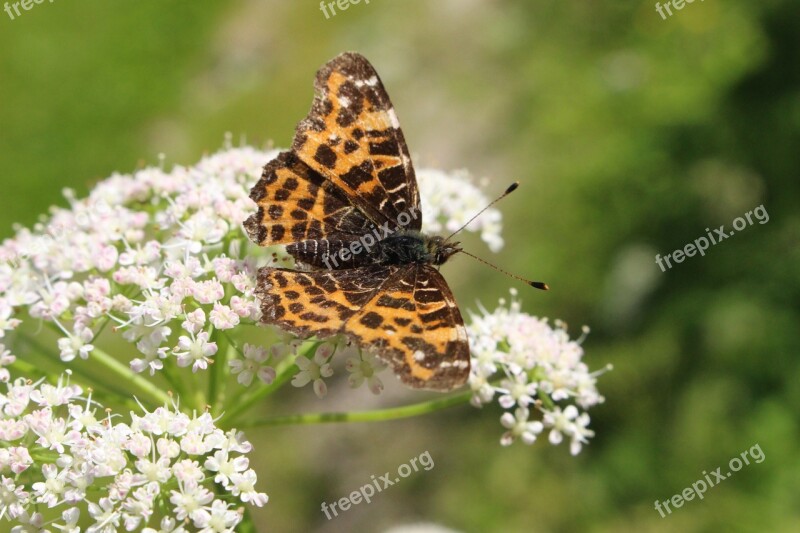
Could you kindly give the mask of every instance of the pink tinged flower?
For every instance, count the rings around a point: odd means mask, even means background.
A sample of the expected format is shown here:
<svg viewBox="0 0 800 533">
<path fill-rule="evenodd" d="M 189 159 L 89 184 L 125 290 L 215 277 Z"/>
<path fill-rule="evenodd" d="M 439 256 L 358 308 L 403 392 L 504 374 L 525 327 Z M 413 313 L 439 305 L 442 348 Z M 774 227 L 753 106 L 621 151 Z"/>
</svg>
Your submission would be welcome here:
<svg viewBox="0 0 800 533">
<path fill-rule="evenodd" d="M 242 318 L 249 318 L 255 320 L 260 312 L 258 306 L 255 301 L 246 299 L 237 295 L 231 296 L 230 305 L 234 312 Z"/>
<path fill-rule="evenodd" d="M 60 474 L 57 467 L 51 464 L 44 464 L 41 470 L 44 477 L 45 481 L 33 483 L 32 488 L 34 492 L 36 502 L 45 504 L 51 508 L 59 504 L 65 489 L 65 485 L 64 476 Z"/>
<path fill-rule="evenodd" d="M 62 361 L 69 362 L 78 357 L 82 359 L 88 359 L 88 355 L 94 348 L 91 342 L 95 336 L 90 328 L 83 327 L 78 329 L 75 333 L 63 338 L 59 339 L 57 344 L 60 351 L 60 357 Z"/>
<path fill-rule="evenodd" d="M 205 475 L 200 465 L 197 461 L 189 459 L 184 459 L 177 462 L 172 466 L 173 475 L 183 484 L 192 483 L 199 483 L 204 479 Z"/>
<path fill-rule="evenodd" d="M 215 482 L 227 487 L 232 475 L 238 473 L 245 471 L 249 465 L 249 459 L 243 456 L 231 458 L 227 450 L 217 450 L 212 457 L 207 458 L 204 464 L 205 469 L 217 473 L 214 479 Z"/>
<path fill-rule="evenodd" d="M 0 440 L 7 442 L 13 442 L 22 438 L 27 434 L 28 428 L 27 424 L 20 420 L 6 419 L 4 420 L 0 420 Z"/>
<path fill-rule="evenodd" d="M 4 338 L 5 331 L 9 331 L 14 329 L 21 323 L 20 319 L 12 318 L 13 313 L 13 309 L 4 299 L 0 299 L 0 338 Z"/>
<path fill-rule="evenodd" d="M 237 381 L 244 386 L 250 386 L 255 375 L 264 383 L 268 385 L 272 383 L 276 376 L 275 369 L 265 364 L 269 358 L 269 353 L 265 348 L 245 343 L 243 347 L 243 359 L 236 359 L 229 361 L 232 375 L 237 375 Z"/>
<path fill-rule="evenodd" d="M 161 457 L 155 461 L 144 458 L 136 461 L 135 464 L 136 469 L 144 476 L 147 481 L 156 482 L 160 484 L 166 483 L 172 476 L 170 459 L 167 457 Z"/>
<path fill-rule="evenodd" d="M 180 447 L 179 443 L 172 439 L 164 438 L 159 438 L 156 443 L 156 447 L 159 454 L 162 458 L 174 459 L 176 457 L 180 454 Z"/>
<path fill-rule="evenodd" d="M 249 296 L 252 294 L 255 288 L 255 282 L 254 278 L 250 275 L 243 273 L 239 273 L 233 276 L 232 276 L 231 280 L 234 286 L 239 292 Z"/>
<path fill-rule="evenodd" d="M 61 533 L 81 533 L 81 528 L 77 525 L 80 518 L 80 509 L 76 507 L 72 507 L 62 512 L 61 517 L 64 523 L 60 526 L 55 526 L 60 529 Z"/>
<path fill-rule="evenodd" d="M 161 520 L 159 529 L 156 529 L 148 527 L 143 529 L 143 533 L 184 533 L 186 530 L 182 526 L 178 525 L 178 521 L 172 517 L 165 517 Z"/>
<path fill-rule="evenodd" d="M 198 309 L 186 314 L 186 318 L 182 324 L 183 329 L 192 334 L 196 334 L 205 328 L 206 322 L 206 317 L 203 309 L 198 308 Z"/>
<path fill-rule="evenodd" d="M 200 369 L 205 370 L 211 360 L 210 357 L 217 353 L 218 348 L 216 342 L 209 342 L 209 333 L 204 331 L 193 338 L 182 335 L 179 339 L 178 345 L 174 352 L 177 357 L 178 366 L 184 367 L 192 365 L 192 371 L 196 372 Z"/>
<path fill-rule="evenodd" d="M 217 257 L 212 260 L 213 269 L 218 280 L 223 283 L 229 283 L 234 275 L 238 273 L 237 265 L 235 260 L 225 257 Z"/>
<path fill-rule="evenodd" d="M 104 531 L 113 531 L 115 527 L 119 526 L 121 516 L 119 511 L 115 506 L 113 501 L 110 498 L 104 497 L 99 500 L 99 503 L 92 502 L 88 502 L 88 511 L 90 515 L 95 521 L 91 530 Z"/>
<path fill-rule="evenodd" d="M 0 506 L 7 510 L 8 517 L 12 519 L 19 519 L 27 516 L 25 508 L 30 502 L 29 497 L 29 493 L 24 490 L 24 486 L 19 486 L 15 485 L 14 480 L 5 476 L 0 476 Z"/>
<path fill-rule="evenodd" d="M 183 261 L 170 260 L 165 262 L 164 271 L 165 275 L 174 279 L 186 278 L 191 279 L 196 278 L 204 274 L 204 270 L 202 265 L 198 258 L 194 256 L 189 256 Z"/>
<path fill-rule="evenodd" d="M 150 499 L 146 496 L 137 497 L 137 494 L 145 488 L 143 487 L 134 492 L 134 497 L 125 499 L 121 504 L 122 512 L 121 514 L 124 528 L 127 531 L 133 531 L 139 528 L 142 522 L 146 523 L 153 514 L 153 507 L 155 503 L 154 499 Z"/>
<path fill-rule="evenodd" d="M 135 248 L 130 248 L 119 255 L 119 263 L 124 266 L 137 265 L 148 265 L 157 261 L 161 258 L 161 244 L 157 241 L 150 240 L 143 246 L 139 245 Z"/>
<path fill-rule="evenodd" d="M 148 369 L 151 376 L 158 370 L 164 369 L 162 360 L 166 358 L 170 347 L 161 345 L 169 334 L 170 329 L 165 327 L 166 335 L 163 334 L 163 330 L 158 330 L 137 342 L 137 349 L 146 357 L 133 359 L 130 364 L 130 368 L 136 373 L 140 373 Z"/>
<path fill-rule="evenodd" d="M 231 308 L 226 305 L 215 302 L 213 310 L 210 313 L 210 320 L 216 329 L 224 330 L 231 329 L 239 324 L 240 318 Z"/>
<path fill-rule="evenodd" d="M 365 383 L 373 394 L 380 394 L 384 387 L 382 382 L 376 374 L 386 368 L 386 365 L 381 362 L 374 354 L 368 353 L 363 353 L 356 357 L 349 357 L 346 363 L 346 368 L 350 375 L 347 380 L 352 388 L 357 388 Z"/>
<path fill-rule="evenodd" d="M 0 470 L 8 468 L 16 474 L 20 474 L 29 468 L 33 464 L 33 460 L 29 452 L 28 448 L 21 446 L 12 446 L 7 449 L 0 450 Z"/>
<path fill-rule="evenodd" d="M 179 483 L 179 490 L 171 490 L 170 502 L 174 505 L 175 515 L 179 521 L 192 516 L 214 500 L 214 495 L 206 488 L 193 481 Z"/>
<path fill-rule="evenodd" d="M 333 375 L 333 370 L 327 361 L 326 352 L 318 349 L 312 360 L 302 356 L 296 358 L 295 363 L 300 370 L 294 377 L 291 384 L 296 387 L 302 387 L 312 381 L 315 394 L 322 399 L 327 393 L 327 387 L 323 379 Z"/>
<path fill-rule="evenodd" d="M 181 438 L 180 445 L 182 451 L 189 455 L 203 455 L 209 451 L 205 445 L 204 436 L 199 431 L 190 431 Z"/>
<path fill-rule="evenodd" d="M 211 304 L 220 300 L 224 297 L 224 287 L 215 279 L 195 282 L 192 294 L 195 300 L 201 304 Z"/>
<path fill-rule="evenodd" d="M 8 385 L 8 393 L 5 395 L 0 394 L 0 404 L 3 414 L 9 417 L 13 417 L 20 416 L 26 409 L 30 401 L 30 395 L 34 389 L 33 385 L 27 384 L 24 378 L 18 378 L 12 383 Z"/>
<path fill-rule="evenodd" d="M 242 512 L 228 508 L 232 505 L 220 500 L 214 500 L 211 506 L 200 510 L 193 515 L 193 525 L 197 528 L 199 528 L 201 533 L 209 533 L 233 531 L 235 527 L 242 519 Z"/>
<path fill-rule="evenodd" d="M 535 441 L 538 435 L 542 432 L 544 427 L 542 423 L 538 421 L 529 422 L 529 410 L 523 407 L 518 407 L 513 415 L 509 412 L 504 413 L 501 417 L 501 424 L 508 429 L 501 438 L 501 445 L 506 446 L 510 445 L 515 440 L 519 438 L 526 444 L 530 445 Z"/>
<path fill-rule="evenodd" d="M 152 448 L 152 440 L 146 435 L 140 432 L 136 432 L 131 434 L 124 446 L 126 450 L 134 456 L 141 459 L 149 456 Z"/>
<path fill-rule="evenodd" d="M 250 469 L 242 473 L 231 474 L 229 490 L 235 496 L 239 496 L 240 500 L 245 503 L 249 503 L 261 507 L 267 503 L 269 497 L 264 493 L 260 493 L 255 490 L 255 485 L 257 480 L 257 476 L 254 470 Z"/>
<path fill-rule="evenodd" d="M 94 264 L 100 272 L 107 272 L 113 268 L 116 264 L 119 256 L 117 248 L 115 246 L 107 245 L 100 245 L 93 256 Z"/>
<path fill-rule="evenodd" d="M 9 352 L 2 343 L 0 343 L 0 382 L 7 383 L 10 379 L 10 374 L 9 370 L 4 367 L 11 365 L 16 361 L 16 357 Z M 0 337 L 2 337 L 2 330 L 0 330 Z"/>
</svg>

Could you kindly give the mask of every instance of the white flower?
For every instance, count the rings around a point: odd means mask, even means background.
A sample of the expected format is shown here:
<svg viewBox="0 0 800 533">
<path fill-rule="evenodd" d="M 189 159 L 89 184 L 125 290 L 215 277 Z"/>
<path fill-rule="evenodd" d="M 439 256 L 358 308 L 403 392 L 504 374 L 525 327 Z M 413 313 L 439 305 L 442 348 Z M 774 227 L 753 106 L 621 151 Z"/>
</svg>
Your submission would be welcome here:
<svg viewBox="0 0 800 533">
<path fill-rule="evenodd" d="M 317 350 L 312 360 L 302 356 L 297 357 L 295 363 L 300 370 L 294 377 L 291 384 L 296 387 L 302 387 L 312 381 L 315 394 L 322 399 L 327 393 L 327 387 L 323 379 L 333 375 L 333 370 L 328 362 L 331 353 L 322 348 L 326 345 L 322 344 Z"/>
<path fill-rule="evenodd" d="M 58 346 L 60 353 L 61 360 L 65 362 L 72 361 L 77 355 L 82 359 L 87 359 L 90 352 L 95 348 L 91 343 L 94 336 L 92 330 L 83 326 L 76 332 L 58 340 Z"/>
<path fill-rule="evenodd" d="M 351 357 L 347 359 L 346 365 L 346 369 L 351 373 L 348 379 L 349 383 L 352 388 L 357 388 L 365 382 L 372 393 L 377 395 L 382 391 L 384 387 L 382 382 L 376 374 L 386 368 L 386 365 L 379 360 L 374 354 L 367 352 L 361 352 L 358 357 Z"/>
<path fill-rule="evenodd" d="M 568 405 L 563 411 L 558 405 L 551 411 L 545 410 L 543 420 L 546 427 L 552 428 L 549 434 L 549 440 L 552 444 L 556 445 L 561 443 L 563 439 L 563 434 L 569 435 L 573 434 L 575 425 L 573 421 L 578 417 L 578 409 L 573 405 Z"/>
<path fill-rule="evenodd" d="M 180 335 L 178 345 L 174 352 L 177 357 L 178 366 L 185 367 L 192 363 L 192 371 L 196 373 L 198 369 L 206 369 L 211 360 L 210 357 L 216 354 L 218 348 L 216 342 L 209 342 L 209 333 L 204 331 L 195 336 L 189 337 Z"/>
<path fill-rule="evenodd" d="M 513 415 L 509 412 L 504 413 L 501 417 L 501 424 L 509 430 L 502 435 L 501 439 L 501 443 L 504 447 L 510 445 L 516 438 L 520 438 L 524 443 L 529 445 L 535 442 L 537 435 L 542 432 L 544 425 L 539 421 L 529 421 L 529 410 L 523 407 L 518 407 Z"/>
<path fill-rule="evenodd" d="M 248 386 L 252 383 L 253 377 L 256 376 L 265 384 L 269 385 L 273 382 L 276 376 L 275 370 L 271 366 L 265 365 L 269 358 L 269 353 L 265 348 L 245 343 L 243 347 L 243 360 L 237 359 L 229 361 L 232 375 L 237 375 L 237 380 L 241 385 Z"/>
<path fill-rule="evenodd" d="M 240 323 L 240 318 L 229 306 L 216 302 L 213 309 L 210 314 L 210 320 L 216 329 L 224 330 L 231 329 Z"/>
<path fill-rule="evenodd" d="M 240 513 L 233 509 L 229 509 L 231 505 L 220 500 L 215 500 L 211 506 L 199 510 L 193 517 L 193 525 L 199 529 L 201 533 L 212 533 L 233 531 L 235 526 L 241 519 Z"/>
</svg>

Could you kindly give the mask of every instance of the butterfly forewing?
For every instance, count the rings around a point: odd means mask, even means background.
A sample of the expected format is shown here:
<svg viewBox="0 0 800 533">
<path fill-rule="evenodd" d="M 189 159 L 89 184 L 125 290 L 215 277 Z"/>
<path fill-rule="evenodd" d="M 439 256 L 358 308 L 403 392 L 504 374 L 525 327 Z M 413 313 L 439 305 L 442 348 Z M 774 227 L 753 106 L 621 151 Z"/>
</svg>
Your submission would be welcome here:
<svg viewBox="0 0 800 533">
<path fill-rule="evenodd" d="M 419 208 L 419 194 L 410 156 L 392 104 L 376 71 L 364 57 L 355 53 L 344 53 L 328 63 L 318 72 L 315 85 L 316 96 L 308 117 L 299 124 L 292 148 L 306 164 L 329 179 L 349 195 L 353 202 L 376 223 L 391 222 L 396 224 L 400 213 Z M 420 230 L 420 221 L 416 220 L 408 227 L 414 230 Z"/>
</svg>

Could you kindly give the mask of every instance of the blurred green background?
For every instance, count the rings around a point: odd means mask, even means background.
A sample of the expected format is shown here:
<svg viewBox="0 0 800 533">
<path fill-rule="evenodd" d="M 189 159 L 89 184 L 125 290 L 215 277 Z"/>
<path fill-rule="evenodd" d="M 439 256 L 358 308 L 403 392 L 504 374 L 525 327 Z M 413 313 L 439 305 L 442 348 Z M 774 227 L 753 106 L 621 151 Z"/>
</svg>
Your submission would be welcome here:
<svg viewBox="0 0 800 533">
<path fill-rule="evenodd" d="M 663 21 L 652 2 L 417 0 L 360 2 L 326 20 L 316 1 L 116 2 L 85 0 L 37 4 L 14 20 L 0 11 L 0 151 L 2 190 L 0 237 L 12 235 L 12 223 L 32 224 L 52 204 L 65 204 L 60 190 L 67 185 L 84 194 L 97 179 L 155 162 L 162 151 L 169 163 L 190 164 L 220 147 L 226 131 L 255 145 L 286 146 L 311 102 L 314 70 L 339 52 L 357 49 L 374 63 L 390 92 L 418 167 L 463 168 L 490 178 L 492 195 L 519 178 L 522 189 L 503 202 L 507 246 L 496 256 L 474 239 L 469 249 L 513 271 L 549 282 L 550 293 L 522 292 L 530 313 L 567 320 L 576 336 L 584 323 L 593 329 L 584 345 L 590 367 L 615 366 L 598 385 L 608 401 L 591 412 L 597 436 L 577 459 L 542 440 L 532 447 L 500 448 L 499 408 L 460 408 L 425 418 L 369 425 L 270 428 L 252 432 L 260 484 L 271 500 L 257 515 L 263 531 L 382 531 L 393 525 L 427 521 L 463 531 L 800 531 L 798 425 L 800 406 L 800 234 L 798 149 L 800 140 L 800 6 L 792 0 L 693 2 Z M 333 501 L 428 449 L 436 465 L 329 522 L 320 511 L 322 501 Z M 489 307 L 506 294 L 510 280 L 463 257 L 444 268 L 463 309 L 479 300 Z M 656 498 L 663 501 L 758 442 L 766 457 L 664 518 L 653 508 Z M 662 273 L 654 261 L 763 203 L 771 218 Z M 375 399 L 351 394 L 341 382 L 323 403 L 306 394 L 280 411 L 353 408 Z M 395 404 L 419 399 L 412 391 L 379 400 Z"/>
</svg>

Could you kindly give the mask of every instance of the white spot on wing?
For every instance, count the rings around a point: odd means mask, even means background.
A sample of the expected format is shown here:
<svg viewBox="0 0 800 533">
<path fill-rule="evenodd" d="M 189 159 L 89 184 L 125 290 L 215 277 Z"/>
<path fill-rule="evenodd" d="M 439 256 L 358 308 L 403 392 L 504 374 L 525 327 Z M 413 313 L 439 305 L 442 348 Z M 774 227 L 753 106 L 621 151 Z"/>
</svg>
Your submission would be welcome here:
<svg viewBox="0 0 800 533">
<path fill-rule="evenodd" d="M 390 119 L 391 124 L 394 128 L 399 129 L 400 127 L 399 121 L 394 109 L 392 108 L 390 109 L 389 109 L 387 113 Z"/>
<path fill-rule="evenodd" d="M 425 355 L 423 351 L 418 350 L 414 352 L 413 356 L 414 360 L 418 361 L 422 361 L 425 359 Z"/>
</svg>

